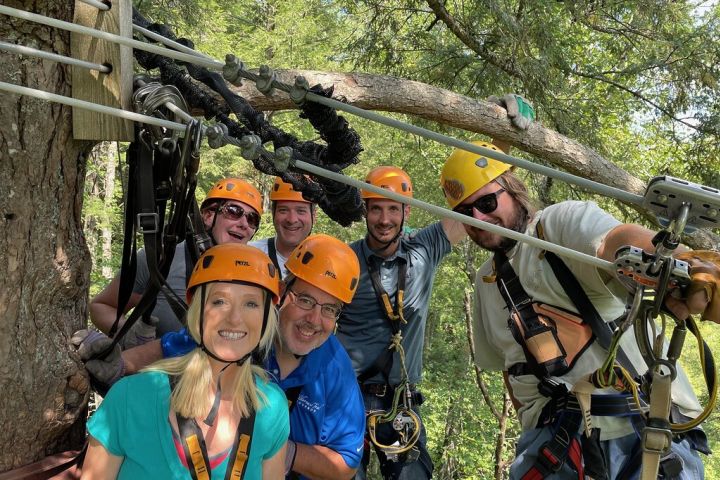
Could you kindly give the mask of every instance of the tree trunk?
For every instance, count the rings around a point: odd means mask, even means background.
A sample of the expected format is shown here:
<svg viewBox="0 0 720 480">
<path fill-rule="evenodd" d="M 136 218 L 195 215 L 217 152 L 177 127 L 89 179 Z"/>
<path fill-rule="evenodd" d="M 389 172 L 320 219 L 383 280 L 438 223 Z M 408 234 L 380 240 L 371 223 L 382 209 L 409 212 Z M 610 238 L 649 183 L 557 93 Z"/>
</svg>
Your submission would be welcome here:
<svg viewBox="0 0 720 480">
<path fill-rule="evenodd" d="M 0 389 L 3 398 L 0 419 L 4 430 L 0 440 L 0 472 L 40 459 L 50 453 L 78 447 L 83 442 L 85 413 L 89 389 L 81 362 L 71 351 L 68 341 L 72 332 L 85 324 L 89 275 L 89 257 L 82 231 L 81 212 L 86 153 L 90 144 L 72 141 L 71 108 L 15 95 L 1 94 L 0 99 L 0 220 L 0 253 Z M 52 62 L 0 53 L 0 80 L 69 96 L 69 68 Z M 0 25 L 0 38 L 69 56 L 69 34 L 4 16 Z M 73 3 L 59 0 L 36 2 L 3 1 L 7 5 L 65 20 L 72 20 Z"/>
<path fill-rule="evenodd" d="M 117 142 L 104 142 L 105 148 L 102 149 L 105 156 L 106 162 L 106 166 L 104 186 L 104 197 L 105 213 L 101 227 L 102 247 L 102 274 L 103 278 L 110 280 L 114 277 L 114 272 L 111 266 L 112 252 L 112 225 L 109 214 L 112 210 L 114 200 L 115 176 L 118 153 Z"/>
</svg>

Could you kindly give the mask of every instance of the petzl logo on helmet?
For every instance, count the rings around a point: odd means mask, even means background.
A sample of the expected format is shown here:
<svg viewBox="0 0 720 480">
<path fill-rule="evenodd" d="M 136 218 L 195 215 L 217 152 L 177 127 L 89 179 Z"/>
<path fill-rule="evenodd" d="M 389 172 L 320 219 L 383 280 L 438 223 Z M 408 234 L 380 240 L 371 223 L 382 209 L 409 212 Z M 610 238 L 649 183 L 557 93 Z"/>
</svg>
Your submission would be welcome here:
<svg viewBox="0 0 720 480">
<path fill-rule="evenodd" d="M 235 262 L 235 266 L 250 266 L 250 264 L 248 261 L 242 260 L 236 260 Z"/>
<path fill-rule="evenodd" d="M 443 189 L 447 197 L 457 200 L 461 198 L 464 191 L 464 187 L 462 183 L 457 180 L 451 179 L 446 179 L 443 183 Z"/>
<path fill-rule="evenodd" d="M 334 279 L 337 279 L 336 275 L 332 272 L 328 270 L 326 270 L 324 274 L 326 276 L 330 277 Z"/>
</svg>

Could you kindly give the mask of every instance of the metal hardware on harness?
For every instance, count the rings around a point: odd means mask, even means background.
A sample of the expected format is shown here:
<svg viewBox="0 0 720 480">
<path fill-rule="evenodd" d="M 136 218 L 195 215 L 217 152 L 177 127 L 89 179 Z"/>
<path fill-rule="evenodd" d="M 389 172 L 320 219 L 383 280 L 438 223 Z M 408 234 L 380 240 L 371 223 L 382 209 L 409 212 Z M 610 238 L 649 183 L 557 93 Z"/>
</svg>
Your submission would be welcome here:
<svg viewBox="0 0 720 480">
<path fill-rule="evenodd" d="M 172 117 L 173 121 L 181 123 L 187 118 L 179 112 L 188 112 L 189 109 L 184 99 L 176 87 L 153 82 L 147 83 L 149 79 L 147 76 L 136 76 L 135 84 L 142 85 L 134 92 L 132 101 L 136 112 L 149 116 L 153 116 L 168 120 Z M 174 130 L 167 137 L 167 130 L 161 127 L 147 125 L 159 150 L 168 155 L 176 150 L 180 135 L 180 131 Z"/>
<path fill-rule="evenodd" d="M 659 288 L 660 278 L 657 272 L 653 273 L 652 269 L 657 257 L 637 247 L 631 246 L 626 246 L 617 251 L 615 262 L 617 270 L 617 278 L 627 287 L 634 287 L 636 283 L 648 288 L 655 289 Z M 672 266 L 670 271 L 669 288 L 675 288 L 687 284 L 690 280 L 687 263 L 676 259 L 672 259 Z"/>
<path fill-rule="evenodd" d="M 153 234 L 158 233 L 159 229 L 159 217 L 157 213 L 138 213 L 136 217 L 136 224 L 138 233 L 145 234 Z"/>
<path fill-rule="evenodd" d="M 689 204 L 690 208 L 688 214 L 687 223 L 684 227 L 684 231 L 688 233 L 700 228 L 718 228 L 720 224 L 720 190 L 669 176 L 663 176 L 652 179 L 649 183 L 644 196 L 642 206 L 655 214 L 661 224 L 666 225 L 678 215 L 678 210 L 685 204 Z"/>
</svg>

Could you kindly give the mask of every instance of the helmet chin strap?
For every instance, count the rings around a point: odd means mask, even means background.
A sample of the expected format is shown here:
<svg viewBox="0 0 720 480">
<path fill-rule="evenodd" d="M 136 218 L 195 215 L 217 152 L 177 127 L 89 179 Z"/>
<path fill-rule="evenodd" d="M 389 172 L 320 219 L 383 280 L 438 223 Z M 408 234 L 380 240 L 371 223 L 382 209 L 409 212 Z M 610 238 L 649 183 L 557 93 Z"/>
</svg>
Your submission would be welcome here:
<svg viewBox="0 0 720 480">
<path fill-rule="evenodd" d="M 220 357 L 208 349 L 204 342 L 204 311 L 206 299 L 206 284 L 202 284 L 201 290 L 200 329 L 200 349 L 212 358 L 218 361 L 226 364 L 221 370 L 218 376 L 216 388 L 216 392 L 212 407 L 204 421 L 205 425 L 212 426 L 214 423 L 218 413 L 221 397 L 221 384 L 222 376 L 226 369 L 233 363 L 239 366 L 243 366 L 248 359 L 252 357 L 252 362 L 259 363 L 262 357 L 261 353 L 260 344 L 266 330 L 271 299 L 269 292 L 265 294 L 263 321 L 260 334 L 260 339 L 254 349 L 238 359 L 234 360 L 227 360 Z"/>
</svg>

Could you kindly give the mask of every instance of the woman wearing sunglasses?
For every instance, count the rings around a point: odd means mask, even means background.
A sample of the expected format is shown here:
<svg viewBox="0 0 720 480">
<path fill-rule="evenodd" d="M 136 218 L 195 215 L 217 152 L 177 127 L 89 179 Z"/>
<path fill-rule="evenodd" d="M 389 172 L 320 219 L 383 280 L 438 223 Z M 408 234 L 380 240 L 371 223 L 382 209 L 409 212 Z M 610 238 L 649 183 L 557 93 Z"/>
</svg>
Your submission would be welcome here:
<svg viewBox="0 0 720 480">
<path fill-rule="evenodd" d="M 235 178 L 226 178 L 218 181 L 211 188 L 201 206 L 201 214 L 204 225 L 214 244 L 237 243 L 246 244 L 254 235 L 259 225 L 263 202 L 262 195 L 253 185 L 241 179 Z M 169 332 L 179 330 L 184 327 L 171 306 L 171 302 L 176 303 L 183 297 L 192 264 L 188 265 L 187 259 L 191 258 L 186 242 L 180 242 L 177 246 L 166 280 L 169 290 L 160 290 L 152 316 L 159 321 L 155 327 L 142 322 L 137 322 L 123 340 L 123 349 L 139 345 Z M 107 333 L 117 318 L 119 300 L 120 274 L 90 301 L 90 315 L 93 323 L 102 333 Z M 130 298 L 125 307 L 126 312 L 136 306 L 149 286 L 151 281 L 145 250 L 141 248 L 137 257 L 137 270 Z M 109 378 L 103 378 L 104 383 L 108 383 Z M 112 376 L 112 372 L 101 376 Z"/>
<path fill-rule="evenodd" d="M 127 377 L 116 384 L 88 423 L 90 442 L 83 470 L 83 479 L 144 478 L 189 478 L 278 479 L 284 476 L 285 446 L 289 430 L 287 400 L 279 388 L 268 381 L 263 370 L 254 363 L 261 361 L 275 336 L 277 319 L 275 305 L 278 299 L 279 276 L 270 259 L 256 248 L 237 244 L 226 244 L 210 248 L 200 259 L 193 270 L 187 289 L 189 308 L 187 316 L 188 329 L 198 346 L 184 356 L 160 361 L 139 374 Z"/>
</svg>

